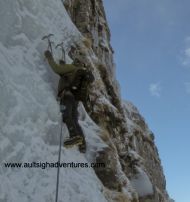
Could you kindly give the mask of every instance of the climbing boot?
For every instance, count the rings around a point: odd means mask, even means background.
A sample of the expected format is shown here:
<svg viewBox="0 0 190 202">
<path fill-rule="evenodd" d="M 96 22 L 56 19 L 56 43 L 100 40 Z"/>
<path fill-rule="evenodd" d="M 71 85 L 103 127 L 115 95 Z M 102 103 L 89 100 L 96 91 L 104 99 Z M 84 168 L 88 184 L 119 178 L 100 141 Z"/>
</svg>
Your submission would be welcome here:
<svg viewBox="0 0 190 202">
<path fill-rule="evenodd" d="M 82 144 L 79 145 L 79 150 L 81 153 L 85 153 L 86 151 L 86 142 L 84 137 L 83 135 L 83 140 Z"/>
<path fill-rule="evenodd" d="M 79 136 L 75 136 L 70 138 L 65 141 L 64 142 L 64 146 L 67 148 L 77 145 L 79 145 L 83 144 L 83 137 L 82 137 L 78 135 Z"/>
</svg>

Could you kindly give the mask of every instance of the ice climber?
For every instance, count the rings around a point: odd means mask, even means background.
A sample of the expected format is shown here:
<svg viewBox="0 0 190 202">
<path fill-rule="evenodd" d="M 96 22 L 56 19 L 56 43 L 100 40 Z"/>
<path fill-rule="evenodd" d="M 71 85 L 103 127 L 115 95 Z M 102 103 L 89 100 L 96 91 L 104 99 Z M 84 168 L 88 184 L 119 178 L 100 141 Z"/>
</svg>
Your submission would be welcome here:
<svg viewBox="0 0 190 202">
<path fill-rule="evenodd" d="M 56 63 L 50 51 L 46 50 L 44 54 L 50 66 L 54 72 L 60 76 L 58 87 L 58 96 L 60 99 L 60 109 L 62 113 L 62 118 L 63 122 L 67 125 L 70 136 L 64 143 L 65 147 L 69 147 L 75 145 L 79 145 L 80 152 L 85 152 L 86 148 L 86 144 L 84 135 L 82 130 L 78 122 L 78 113 L 77 109 L 79 101 L 86 102 L 86 97 L 87 87 L 94 79 L 94 77 L 90 71 L 86 68 L 84 64 L 80 62 L 80 58 L 76 58 L 72 64 L 67 64 L 62 60 L 59 61 L 59 64 Z"/>
</svg>

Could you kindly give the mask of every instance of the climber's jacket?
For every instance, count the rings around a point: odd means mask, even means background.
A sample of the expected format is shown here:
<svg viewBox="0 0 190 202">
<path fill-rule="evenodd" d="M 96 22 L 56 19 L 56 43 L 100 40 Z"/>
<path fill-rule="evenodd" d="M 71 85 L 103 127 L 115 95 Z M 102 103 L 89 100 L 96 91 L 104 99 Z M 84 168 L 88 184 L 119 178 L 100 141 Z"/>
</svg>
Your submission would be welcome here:
<svg viewBox="0 0 190 202">
<path fill-rule="evenodd" d="M 49 64 L 52 69 L 56 74 L 60 75 L 60 78 L 58 88 L 58 95 L 64 90 L 70 88 L 70 86 L 73 82 L 75 78 L 77 71 L 82 69 L 85 67 L 80 67 L 73 64 L 57 64 L 54 59 L 50 51 L 45 51 L 45 57 L 46 57 Z"/>
</svg>

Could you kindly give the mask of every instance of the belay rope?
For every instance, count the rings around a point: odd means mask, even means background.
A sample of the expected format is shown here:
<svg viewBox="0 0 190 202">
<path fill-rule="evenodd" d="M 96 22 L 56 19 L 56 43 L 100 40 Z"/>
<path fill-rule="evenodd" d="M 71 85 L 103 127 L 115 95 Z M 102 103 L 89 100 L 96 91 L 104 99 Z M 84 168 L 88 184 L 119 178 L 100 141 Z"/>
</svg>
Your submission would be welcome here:
<svg viewBox="0 0 190 202">
<path fill-rule="evenodd" d="M 58 198 L 59 186 L 59 181 L 60 167 L 61 154 L 61 150 L 62 138 L 62 131 L 63 125 L 61 120 L 61 124 L 60 139 L 59 146 L 58 161 L 58 165 L 57 174 L 56 189 L 56 195 L 55 202 L 58 202 Z"/>
</svg>

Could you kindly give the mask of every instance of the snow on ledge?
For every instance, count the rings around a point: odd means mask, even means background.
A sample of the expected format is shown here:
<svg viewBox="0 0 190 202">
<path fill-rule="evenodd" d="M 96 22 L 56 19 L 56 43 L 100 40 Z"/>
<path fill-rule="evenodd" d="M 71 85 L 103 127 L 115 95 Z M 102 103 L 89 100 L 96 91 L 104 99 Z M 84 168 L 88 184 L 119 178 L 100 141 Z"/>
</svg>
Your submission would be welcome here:
<svg viewBox="0 0 190 202">
<path fill-rule="evenodd" d="M 153 193 L 153 186 L 148 176 L 145 172 L 145 171 L 141 170 L 143 169 L 139 167 L 137 167 L 137 171 L 138 173 L 131 179 L 131 183 L 132 185 L 135 189 L 139 195 L 141 197 L 149 195 L 152 195 Z"/>
</svg>

